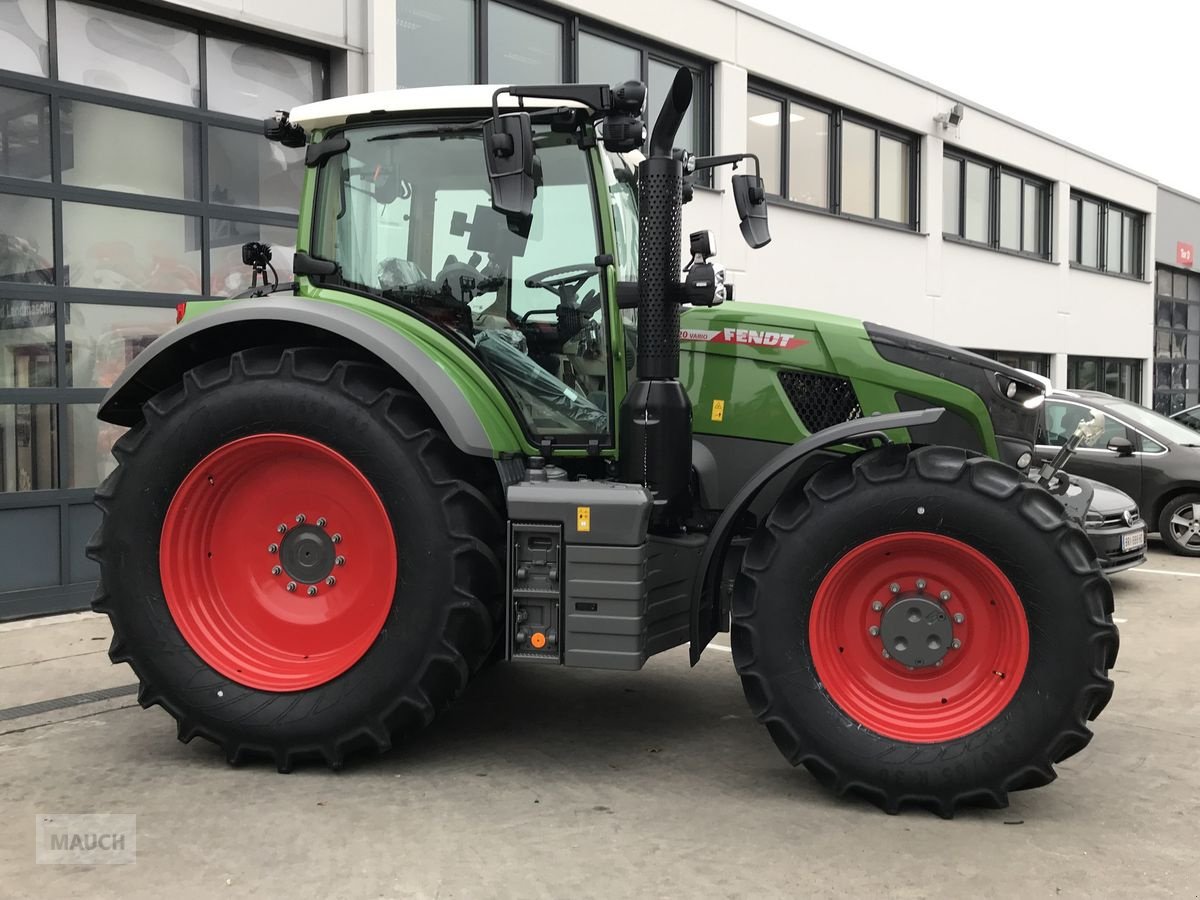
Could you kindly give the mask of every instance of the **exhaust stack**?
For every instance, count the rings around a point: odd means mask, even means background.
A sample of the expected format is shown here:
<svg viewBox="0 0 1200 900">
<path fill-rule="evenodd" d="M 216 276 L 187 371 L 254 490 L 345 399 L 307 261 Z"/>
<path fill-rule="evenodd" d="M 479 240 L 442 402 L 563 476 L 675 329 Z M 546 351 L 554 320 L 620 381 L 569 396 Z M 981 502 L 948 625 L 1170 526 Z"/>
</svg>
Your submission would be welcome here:
<svg viewBox="0 0 1200 900">
<path fill-rule="evenodd" d="M 639 166 L 639 278 L 637 379 L 628 392 L 620 410 L 620 447 L 622 480 L 647 486 L 654 498 L 652 525 L 670 530 L 690 513 L 691 431 L 692 407 L 679 381 L 679 283 L 683 164 L 672 156 L 674 139 L 692 98 L 692 74 L 687 68 L 680 68 L 652 130 L 648 156 Z"/>
</svg>

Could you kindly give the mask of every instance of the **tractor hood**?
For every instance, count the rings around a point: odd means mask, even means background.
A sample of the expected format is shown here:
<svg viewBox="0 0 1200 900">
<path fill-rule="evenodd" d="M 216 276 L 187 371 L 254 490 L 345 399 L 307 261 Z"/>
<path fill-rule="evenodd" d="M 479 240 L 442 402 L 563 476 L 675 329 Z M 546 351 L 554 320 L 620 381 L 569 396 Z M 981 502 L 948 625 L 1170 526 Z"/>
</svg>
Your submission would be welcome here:
<svg viewBox="0 0 1200 900">
<path fill-rule="evenodd" d="M 698 358 L 733 357 L 784 372 L 781 378 L 795 380 L 786 370 L 835 376 L 851 381 L 862 414 L 942 406 L 949 410 L 938 432 L 912 437 L 919 443 L 944 443 L 992 453 L 1013 464 L 1032 448 L 1045 391 L 1038 377 L 971 352 L 888 327 L 816 311 L 779 306 L 737 302 L 710 308 L 690 308 L 681 317 L 681 348 L 685 356 L 700 354 Z M 986 437 L 980 442 L 978 421 L 986 409 L 996 445 Z M 814 375 L 804 375 L 802 391 L 812 392 Z"/>
</svg>

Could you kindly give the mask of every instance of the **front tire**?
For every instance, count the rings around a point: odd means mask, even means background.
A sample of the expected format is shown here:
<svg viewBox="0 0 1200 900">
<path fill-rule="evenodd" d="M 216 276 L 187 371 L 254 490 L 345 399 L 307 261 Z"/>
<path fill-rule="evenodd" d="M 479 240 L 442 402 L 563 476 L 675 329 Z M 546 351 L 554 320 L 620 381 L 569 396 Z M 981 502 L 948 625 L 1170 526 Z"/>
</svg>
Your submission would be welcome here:
<svg viewBox="0 0 1200 900">
<path fill-rule="evenodd" d="M 303 758 L 320 758 L 336 769 L 357 748 L 381 751 L 427 723 L 460 692 L 492 648 L 503 603 L 501 568 L 495 551 L 504 533 L 495 509 L 469 477 L 480 469 L 452 447 L 423 403 L 371 364 L 339 359 L 328 351 L 258 349 L 197 367 L 145 405 L 145 418 L 113 448 L 120 466 L 96 492 L 103 519 L 89 551 L 102 570 L 93 608 L 110 616 L 114 634 L 109 657 L 131 665 L 140 682 L 140 704 L 163 706 L 177 721 L 181 741 L 199 735 L 221 745 L 231 763 L 266 755 L 284 772 Z"/>
<path fill-rule="evenodd" d="M 1200 557 L 1200 494 L 1191 493 L 1175 497 L 1165 505 L 1159 518 L 1159 531 L 1164 543 L 1170 552 L 1180 556 Z"/>
<path fill-rule="evenodd" d="M 1118 638 L 1112 619 L 1112 592 L 1086 536 L 1055 498 L 1001 463 L 947 448 L 888 447 L 829 465 L 780 499 L 749 546 L 733 595 L 732 648 L 749 704 L 788 760 L 806 767 L 840 794 L 857 792 L 893 814 L 910 802 L 949 817 L 961 805 L 1005 806 L 1009 791 L 1045 785 L 1055 777 L 1052 765 L 1083 749 L 1092 736 L 1085 723 L 1099 714 L 1113 692 L 1107 671 L 1115 661 Z"/>
</svg>

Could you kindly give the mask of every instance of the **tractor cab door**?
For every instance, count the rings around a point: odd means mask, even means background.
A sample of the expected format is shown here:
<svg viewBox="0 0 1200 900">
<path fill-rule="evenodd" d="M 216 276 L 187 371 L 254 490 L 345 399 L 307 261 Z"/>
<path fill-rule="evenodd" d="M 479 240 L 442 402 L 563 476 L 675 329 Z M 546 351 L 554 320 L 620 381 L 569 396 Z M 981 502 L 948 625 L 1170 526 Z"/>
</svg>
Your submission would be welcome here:
<svg viewBox="0 0 1200 900">
<path fill-rule="evenodd" d="M 596 259 L 604 252 L 590 154 L 573 134 L 534 125 L 534 146 L 541 171 L 528 235 L 514 234 L 504 216 L 492 209 L 480 132 L 457 126 L 416 125 L 347 127 L 348 149 L 329 161 L 320 175 L 315 249 L 318 256 L 339 263 L 338 283 L 385 296 L 460 334 L 472 344 L 480 361 L 503 387 L 534 444 L 548 441 L 557 449 L 611 446 L 614 403 L 611 379 L 608 286 Z"/>
</svg>

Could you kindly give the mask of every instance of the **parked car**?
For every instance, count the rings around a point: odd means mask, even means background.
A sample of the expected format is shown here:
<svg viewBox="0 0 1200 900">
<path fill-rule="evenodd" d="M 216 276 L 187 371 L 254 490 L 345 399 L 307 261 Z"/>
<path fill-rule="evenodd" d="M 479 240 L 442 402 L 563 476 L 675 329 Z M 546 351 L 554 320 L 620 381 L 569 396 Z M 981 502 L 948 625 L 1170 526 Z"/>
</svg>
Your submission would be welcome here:
<svg viewBox="0 0 1200 900">
<path fill-rule="evenodd" d="M 1129 401 L 1094 391 L 1051 391 L 1045 402 L 1037 450 L 1040 459 L 1051 459 L 1082 419 L 1090 417 L 1092 409 L 1099 414 L 1102 427 L 1096 437 L 1081 444 L 1066 466 L 1068 472 L 1108 484 L 1130 495 L 1136 502 L 1146 526 L 1159 532 L 1167 548 L 1176 554 L 1200 557 L 1200 434 L 1180 423 Z"/>
<path fill-rule="evenodd" d="M 1200 432 L 1200 405 L 1198 405 L 1173 413 L 1170 418 L 1181 423 L 1194 430 Z"/>
<path fill-rule="evenodd" d="M 1068 494 L 1078 493 L 1082 488 L 1081 483 L 1089 483 L 1094 492 L 1083 524 L 1103 568 L 1109 574 L 1127 570 L 1142 564 L 1146 558 L 1146 526 L 1142 519 L 1136 502 L 1127 494 L 1111 486 L 1089 479 L 1072 476 Z"/>
</svg>

